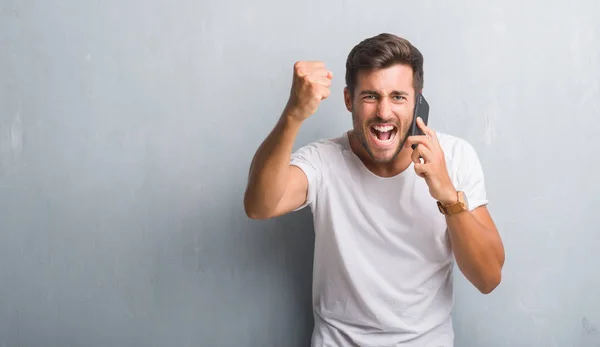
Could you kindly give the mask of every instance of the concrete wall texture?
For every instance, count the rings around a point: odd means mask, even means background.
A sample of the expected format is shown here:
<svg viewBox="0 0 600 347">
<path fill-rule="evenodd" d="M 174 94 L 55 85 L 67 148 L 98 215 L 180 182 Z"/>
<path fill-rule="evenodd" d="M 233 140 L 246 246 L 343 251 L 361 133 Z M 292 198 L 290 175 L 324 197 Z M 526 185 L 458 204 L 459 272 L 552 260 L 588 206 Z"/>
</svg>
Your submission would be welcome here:
<svg viewBox="0 0 600 347">
<path fill-rule="evenodd" d="M 425 55 L 425 94 L 431 105 L 430 127 L 468 139 L 477 150 L 485 170 L 491 210 L 505 243 L 507 260 L 502 284 L 489 296 L 480 295 L 459 273 L 456 278 L 456 346 L 600 347 L 600 230 L 597 210 L 600 205 L 600 165 L 598 160 L 600 119 L 600 2 L 594 1 L 391 1 L 239 1 L 217 2 L 182 0 L 30 1 L 0 0 L 0 347 L 11 346 L 308 346 L 312 325 L 310 302 L 313 236 L 310 211 L 306 210 L 270 221 L 251 221 L 244 215 L 242 201 L 248 167 L 254 151 L 273 126 L 287 99 L 295 60 L 323 60 L 334 73 L 333 94 L 303 126 L 296 145 L 336 135 L 351 127 L 351 119 L 344 107 L 342 95 L 345 57 L 362 38 L 389 31 L 411 40 Z"/>
</svg>

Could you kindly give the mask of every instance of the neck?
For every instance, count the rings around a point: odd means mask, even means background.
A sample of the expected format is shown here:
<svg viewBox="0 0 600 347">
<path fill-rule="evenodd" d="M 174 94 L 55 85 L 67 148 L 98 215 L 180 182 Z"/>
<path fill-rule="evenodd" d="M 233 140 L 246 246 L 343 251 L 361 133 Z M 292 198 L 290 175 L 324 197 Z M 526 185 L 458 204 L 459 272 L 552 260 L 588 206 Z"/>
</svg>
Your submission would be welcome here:
<svg viewBox="0 0 600 347">
<path fill-rule="evenodd" d="M 348 132 L 348 136 L 351 149 L 364 165 L 369 170 L 376 175 L 382 177 L 393 177 L 405 171 L 410 165 L 412 161 L 411 156 L 413 150 L 409 147 L 403 147 L 401 151 L 391 161 L 384 163 L 379 163 L 373 160 L 373 159 L 356 136 L 354 131 L 352 130 Z"/>
</svg>

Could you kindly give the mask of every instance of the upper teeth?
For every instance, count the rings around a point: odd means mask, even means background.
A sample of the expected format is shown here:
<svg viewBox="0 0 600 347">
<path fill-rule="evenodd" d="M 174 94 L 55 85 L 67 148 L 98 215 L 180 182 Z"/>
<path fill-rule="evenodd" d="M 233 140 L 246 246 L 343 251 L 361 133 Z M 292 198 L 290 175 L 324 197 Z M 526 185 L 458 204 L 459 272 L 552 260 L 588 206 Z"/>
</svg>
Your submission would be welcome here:
<svg viewBox="0 0 600 347">
<path fill-rule="evenodd" d="M 384 126 L 379 125 L 375 125 L 374 128 L 376 130 L 380 132 L 384 132 L 391 131 L 394 127 L 390 125 Z"/>
</svg>

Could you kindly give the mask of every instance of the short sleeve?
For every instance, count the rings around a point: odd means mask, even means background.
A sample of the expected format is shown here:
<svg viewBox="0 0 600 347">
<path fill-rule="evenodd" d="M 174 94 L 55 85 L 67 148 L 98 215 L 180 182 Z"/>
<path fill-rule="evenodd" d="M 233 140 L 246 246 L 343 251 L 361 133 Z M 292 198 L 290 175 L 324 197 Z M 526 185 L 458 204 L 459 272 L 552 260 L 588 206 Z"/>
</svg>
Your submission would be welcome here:
<svg viewBox="0 0 600 347">
<path fill-rule="evenodd" d="M 459 151 L 459 155 L 455 157 L 457 169 L 457 177 L 458 185 L 457 190 L 463 191 L 466 194 L 470 212 L 471 211 L 478 207 L 488 204 L 487 194 L 483 170 L 481 163 L 475 150 L 472 145 L 465 141 L 462 141 Z"/>
<path fill-rule="evenodd" d="M 322 181 L 322 162 L 319 150 L 318 143 L 314 143 L 303 146 L 292 154 L 291 157 L 290 165 L 296 166 L 302 170 L 307 178 L 308 182 L 308 187 L 307 198 L 304 204 L 294 210 L 295 211 L 300 210 L 309 205 L 312 206 L 316 199 L 317 193 Z"/>
</svg>

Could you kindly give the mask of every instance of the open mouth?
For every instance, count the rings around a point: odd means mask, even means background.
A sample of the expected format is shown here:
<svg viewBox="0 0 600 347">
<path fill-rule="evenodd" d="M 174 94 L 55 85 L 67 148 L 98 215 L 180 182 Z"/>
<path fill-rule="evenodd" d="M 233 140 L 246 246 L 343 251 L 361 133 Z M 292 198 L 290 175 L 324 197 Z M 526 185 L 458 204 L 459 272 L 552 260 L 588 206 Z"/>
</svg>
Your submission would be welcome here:
<svg viewBox="0 0 600 347">
<path fill-rule="evenodd" d="M 370 131 L 374 138 L 377 145 L 384 146 L 392 144 L 397 134 L 398 130 L 397 126 L 386 124 L 378 124 L 370 126 Z"/>
</svg>

